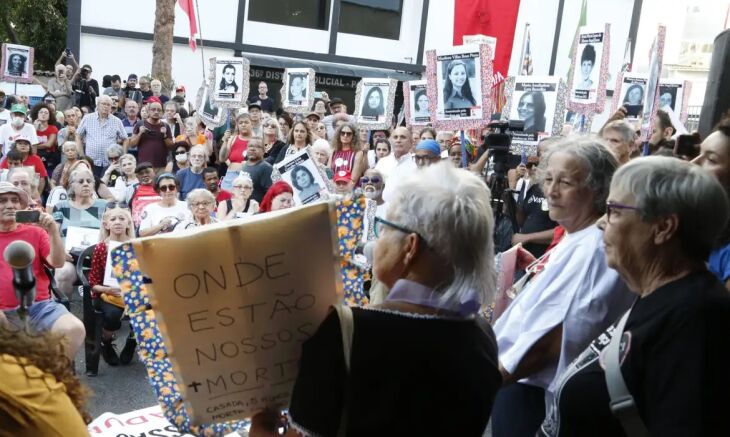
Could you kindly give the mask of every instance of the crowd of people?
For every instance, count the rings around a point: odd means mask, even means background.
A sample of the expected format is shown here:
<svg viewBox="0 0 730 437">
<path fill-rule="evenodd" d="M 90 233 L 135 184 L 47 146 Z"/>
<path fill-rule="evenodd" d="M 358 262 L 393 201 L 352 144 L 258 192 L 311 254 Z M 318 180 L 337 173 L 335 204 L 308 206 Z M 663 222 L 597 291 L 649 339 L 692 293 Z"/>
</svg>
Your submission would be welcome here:
<svg viewBox="0 0 730 437">
<path fill-rule="evenodd" d="M 100 87 L 88 65 L 80 67 L 63 55 L 42 101 L 30 107 L 27 97 L 0 94 L 0 170 L 0 252 L 14 240 L 27 240 L 38 254 L 33 263 L 37 294 L 26 321 L 33 332 L 49 332 L 68 359 L 52 365 L 35 354 L 26 360 L 11 359 L 14 350 L 0 349 L 0 368 L 11 374 L 28 365 L 74 388 L 64 409 L 84 413 L 83 394 L 68 375 L 71 361 L 85 340 L 84 324 L 58 301 L 74 298 L 81 252 L 94 243 L 89 276 L 95 307 L 103 314 L 102 357 L 110 367 L 131 363 L 137 345 L 134 336 L 124 337 L 120 354 L 116 343 L 125 307 L 118 284 L 109 277 L 109 250 L 132 239 L 185 230 L 297 206 L 296 193 L 309 199 L 323 189 L 306 166 L 294 167 L 290 186 L 273 166 L 307 149 L 331 192 L 320 200 L 366 197 L 362 245 L 372 248 L 369 306 L 352 310 L 356 335 L 351 351 L 343 346 L 339 314 L 333 311 L 305 344 L 288 414 L 268 410 L 254 417 L 250 436 L 276 435 L 283 419 L 292 435 L 482 435 L 490 420 L 492 436 L 636 436 L 630 426 L 641 426 L 651 435 L 715 435 L 730 404 L 730 386 L 722 368 L 730 358 L 722 339 L 730 326 L 730 121 L 724 118 L 709 137 L 675 137 L 675 129 L 666 113 L 659 111 L 652 125 L 651 139 L 645 143 L 621 107 L 596 135 L 561 135 L 541 140 L 535 156 L 526 156 L 506 173 L 507 190 L 496 199 L 488 189 L 498 169 L 489 150 L 490 126 L 472 133 L 471 144 L 482 144 L 469 154 L 456 132 L 392 125 L 390 129 L 372 130 L 357 125 L 342 99 L 324 94 L 307 113 L 293 114 L 278 110 L 263 81 L 243 108 L 230 110 L 225 125 L 210 130 L 188 102 L 184 86 L 167 97 L 156 79 L 129 74 L 124 87 L 119 75 L 107 76 Z M 510 304 L 491 321 L 489 309 L 497 297 L 498 257 L 516 246 L 523 262 L 510 280 Z M 0 347 L 13 328 L 22 327 L 8 264 L 0 266 Z M 618 385 L 628 392 L 629 404 L 614 405 Z M 38 211 L 36 220 L 20 221 L 17 211 Z M 63 427 L 84 422 L 68 420 Z"/>
</svg>

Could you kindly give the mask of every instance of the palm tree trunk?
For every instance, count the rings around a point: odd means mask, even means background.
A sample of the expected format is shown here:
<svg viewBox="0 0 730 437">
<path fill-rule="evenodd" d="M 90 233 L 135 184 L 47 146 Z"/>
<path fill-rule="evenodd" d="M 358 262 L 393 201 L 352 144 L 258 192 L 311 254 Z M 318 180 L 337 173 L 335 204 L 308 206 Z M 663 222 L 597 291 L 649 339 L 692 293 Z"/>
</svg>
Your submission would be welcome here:
<svg viewBox="0 0 730 437">
<path fill-rule="evenodd" d="M 151 74 L 155 78 L 161 81 L 163 93 L 169 96 L 172 95 L 171 90 L 173 84 L 171 74 L 172 51 L 173 39 L 173 32 L 175 16 L 175 0 L 156 0 L 156 8 L 153 43 L 153 54 Z"/>
</svg>

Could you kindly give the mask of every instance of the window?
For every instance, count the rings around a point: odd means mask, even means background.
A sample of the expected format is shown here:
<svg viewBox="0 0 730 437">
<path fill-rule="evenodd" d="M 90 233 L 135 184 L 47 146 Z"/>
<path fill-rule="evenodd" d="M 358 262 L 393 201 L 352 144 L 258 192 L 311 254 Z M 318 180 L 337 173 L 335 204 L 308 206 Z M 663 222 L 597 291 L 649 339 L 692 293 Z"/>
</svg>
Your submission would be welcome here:
<svg viewBox="0 0 730 437">
<path fill-rule="evenodd" d="M 330 10 L 331 4 L 330 0 L 250 0 L 249 5 L 248 20 L 281 25 L 321 30 L 328 30 L 329 26 Z"/>
<path fill-rule="evenodd" d="M 400 40 L 400 31 L 403 0 L 342 0 L 339 27 L 339 32 L 381 38 L 396 40 Z"/>
</svg>

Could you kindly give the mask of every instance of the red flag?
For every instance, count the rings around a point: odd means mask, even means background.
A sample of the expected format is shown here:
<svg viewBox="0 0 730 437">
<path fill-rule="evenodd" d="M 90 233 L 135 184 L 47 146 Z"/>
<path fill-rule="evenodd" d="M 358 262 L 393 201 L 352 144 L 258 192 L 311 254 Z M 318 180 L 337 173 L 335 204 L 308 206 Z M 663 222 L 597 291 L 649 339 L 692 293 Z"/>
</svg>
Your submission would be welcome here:
<svg viewBox="0 0 730 437">
<path fill-rule="evenodd" d="M 519 0 L 455 0 L 453 45 L 462 45 L 462 36 L 467 35 L 482 34 L 497 38 L 497 47 L 494 64 L 494 71 L 507 76 L 513 44 L 516 23 L 520 2 Z"/>
<path fill-rule="evenodd" d="M 195 13 L 195 9 L 194 5 L 193 0 L 179 0 L 178 3 L 180 7 L 187 16 L 189 20 L 190 34 L 189 44 L 192 50 L 195 51 L 197 46 L 196 43 L 196 35 L 198 32 Z"/>
</svg>

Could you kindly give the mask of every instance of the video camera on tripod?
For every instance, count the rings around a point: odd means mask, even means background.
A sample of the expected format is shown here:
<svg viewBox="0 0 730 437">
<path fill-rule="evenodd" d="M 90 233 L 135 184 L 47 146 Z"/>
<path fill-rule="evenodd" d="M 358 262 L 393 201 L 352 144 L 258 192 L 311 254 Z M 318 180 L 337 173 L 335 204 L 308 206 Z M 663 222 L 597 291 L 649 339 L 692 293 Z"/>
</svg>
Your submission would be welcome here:
<svg viewBox="0 0 730 437">
<path fill-rule="evenodd" d="M 502 205 L 504 193 L 509 190 L 507 173 L 510 168 L 511 164 L 517 165 L 519 161 L 520 157 L 510 153 L 513 132 L 522 132 L 524 126 L 524 122 L 519 120 L 510 120 L 509 122 L 505 121 L 496 121 L 489 123 L 487 127 L 491 131 L 484 138 L 482 147 L 489 156 L 493 171 L 487 181 L 489 187 L 491 192 L 491 200 L 496 220 L 502 215 Z"/>
</svg>

